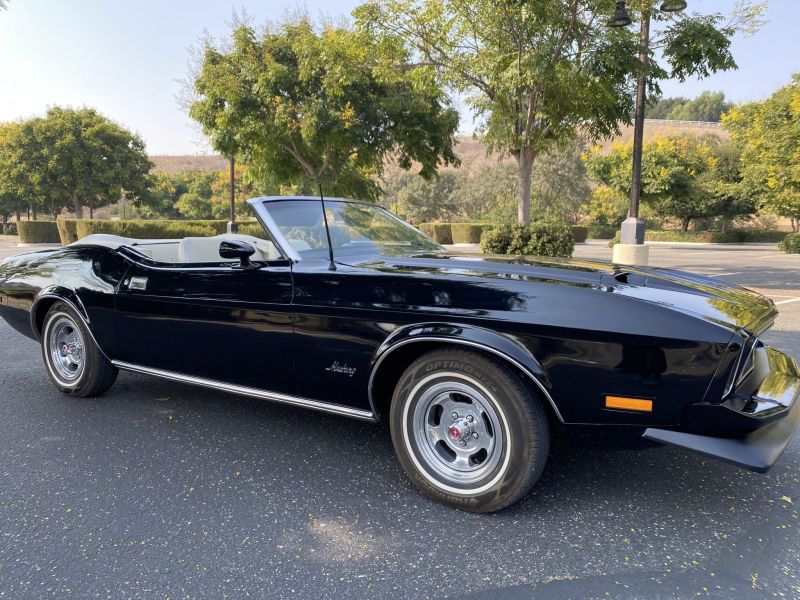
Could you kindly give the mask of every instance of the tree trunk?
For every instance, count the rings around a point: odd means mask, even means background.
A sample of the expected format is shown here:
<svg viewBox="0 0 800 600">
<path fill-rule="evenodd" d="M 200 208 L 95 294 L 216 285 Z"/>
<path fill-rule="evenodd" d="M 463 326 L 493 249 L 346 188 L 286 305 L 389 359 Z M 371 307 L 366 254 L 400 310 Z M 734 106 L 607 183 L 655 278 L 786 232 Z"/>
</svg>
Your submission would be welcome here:
<svg viewBox="0 0 800 600">
<path fill-rule="evenodd" d="M 532 148 L 528 147 L 523 149 L 517 157 L 519 176 L 519 190 L 518 215 L 518 223 L 522 225 L 528 225 L 530 221 L 531 197 L 531 191 L 532 169 L 535 155 Z"/>
<path fill-rule="evenodd" d="M 31 218 L 30 216 L 29 219 L 30 221 L 32 216 L 32 220 L 37 220 L 37 210 L 35 206 L 31 206 L 30 210 L 31 214 Z"/>
<path fill-rule="evenodd" d="M 90 206 L 89 209 L 89 217 L 90 219 L 94 219 L 93 212 L 93 207 Z"/>
<path fill-rule="evenodd" d="M 17 209 L 15 213 L 16 221 L 16 222 L 20 222 L 21 218 L 21 212 L 18 210 Z"/>
<path fill-rule="evenodd" d="M 83 208 L 80 200 L 77 193 L 73 192 L 71 195 L 72 200 L 76 219 L 83 219 Z"/>
<path fill-rule="evenodd" d="M 800 227 L 797 226 L 799 225 L 798 221 L 800 221 L 797 217 L 790 217 L 791 224 L 792 230 L 793 232 L 797 233 L 800 228 Z"/>
<path fill-rule="evenodd" d="M 27 220 L 30 221 L 31 219 L 31 208 L 32 207 L 28 206 L 27 213 Z"/>
<path fill-rule="evenodd" d="M 682 221 L 682 231 L 688 231 L 689 223 L 690 225 L 691 218 L 683 218 Z"/>
</svg>

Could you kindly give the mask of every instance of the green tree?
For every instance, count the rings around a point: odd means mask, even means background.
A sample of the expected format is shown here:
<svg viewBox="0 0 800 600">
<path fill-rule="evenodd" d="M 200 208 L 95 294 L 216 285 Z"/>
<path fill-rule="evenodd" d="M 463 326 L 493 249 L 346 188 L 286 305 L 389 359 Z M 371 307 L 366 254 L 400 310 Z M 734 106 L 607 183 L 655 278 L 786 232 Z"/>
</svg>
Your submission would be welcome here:
<svg viewBox="0 0 800 600">
<path fill-rule="evenodd" d="M 800 227 L 800 121 L 800 74 L 795 74 L 792 83 L 779 89 L 766 100 L 735 107 L 723 117 L 723 126 L 731 133 L 731 137 L 741 150 L 741 168 L 742 186 L 760 199 L 761 208 L 774 214 L 790 218 L 794 232 Z"/>
<path fill-rule="evenodd" d="M 619 122 L 630 122 L 633 106 L 633 83 L 640 70 L 638 33 L 631 28 L 613 29 L 605 25 L 614 7 L 609 0 L 554 0 L 546 2 L 497 2 L 493 0 L 370 0 L 353 12 L 361 29 L 400 38 L 417 57 L 417 67 L 426 71 L 433 68 L 450 88 L 470 95 L 468 101 L 484 122 L 487 148 L 511 154 L 518 164 L 519 180 L 518 221 L 524 223 L 530 222 L 531 180 L 536 157 L 551 147 L 580 134 L 592 140 L 616 134 Z M 737 20 L 724 23 L 721 16 L 682 15 L 670 17 L 654 11 L 652 0 L 641 3 L 641 9 L 654 15 L 653 48 L 659 49 L 665 66 L 651 60 L 647 71 L 651 92 L 658 93 L 659 79 L 701 77 L 736 66 L 729 51 L 730 39 L 738 27 L 751 27 L 763 7 L 744 3 L 737 4 Z M 638 21 L 640 14 L 631 4 L 631 16 Z"/>
<path fill-rule="evenodd" d="M 399 214 L 414 224 L 433 221 L 449 221 L 456 213 L 456 206 L 454 202 L 453 193 L 456 185 L 457 175 L 453 170 L 445 170 L 429 180 L 417 175 L 409 179 L 406 185 L 397 191 L 396 204 Z"/>
<path fill-rule="evenodd" d="M 668 119 L 675 120 L 703 121 L 712 122 L 719 122 L 722 114 L 733 108 L 733 103 L 726 101 L 724 92 L 711 92 L 705 91 L 695 98 L 675 107 L 669 112 Z"/>
<path fill-rule="evenodd" d="M 395 155 L 401 168 L 409 169 L 415 161 L 426 179 L 434 175 L 440 164 L 457 164 L 452 148 L 459 116 L 431 74 L 385 68 L 386 63 L 405 60 L 396 50 L 365 32 L 327 25 L 318 33 L 306 16 L 258 34 L 248 24 L 235 24 L 230 45 L 216 46 L 209 42 L 204 45 L 202 65 L 193 83 L 197 97 L 190 107 L 190 116 L 200 123 L 216 148 L 225 154 L 235 150 L 264 182 L 303 186 L 303 181 L 324 184 L 328 193 L 376 199 L 380 191 L 374 179 L 381 174 L 386 156 Z"/>
<path fill-rule="evenodd" d="M 27 197 L 37 203 L 52 208 L 69 204 L 78 218 L 83 218 L 83 206 L 95 207 L 117 201 L 123 189 L 136 192 L 145 190 L 148 172 L 152 165 L 146 155 L 143 143 L 140 138 L 89 108 L 77 109 L 55 107 L 48 110 L 45 117 L 32 119 L 21 123 L 14 150 L 18 172 L 25 174 L 18 177 L 19 187 L 27 187 Z M 28 179 L 23 186 L 22 179 Z"/>
<path fill-rule="evenodd" d="M 713 192 L 714 171 L 718 163 L 716 137 L 700 137 L 685 135 L 657 138 L 646 143 L 643 148 L 641 201 L 651 207 L 657 215 L 678 219 L 683 230 L 687 230 L 692 219 L 717 216 L 727 213 L 729 197 Z M 597 148 L 587 158 L 587 170 L 595 180 L 626 196 L 630 193 L 632 154 L 632 142 L 614 144 L 610 152 L 604 154 Z"/>
<path fill-rule="evenodd" d="M 587 200 L 591 193 L 582 156 L 585 149 L 583 140 L 574 140 L 561 146 L 555 146 L 543 154 L 535 163 L 532 175 L 532 198 L 535 199 L 534 213 L 542 209 L 551 214 L 558 214 L 570 220 L 576 220 L 580 208 Z"/>
<path fill-rule="evenodd" d="M 651 99 L 646 108 L 645 114 L 646 118 L 653 119 L 666 120 L 670 118 L 670 114 L 673 109 L 685 105 L 689 100 L 684 97 L 659 97 Z"/>
<path fill-rule="evenodd" d="M 495 165 L 485 165 L 471 173 L 460 171 L 453 197 L 459 216 L 469 221 L 476 221 L 484 219 L 500 206 L 510 206 L 513 210 L 518 196 L 518 178 L 515 166 L 506 162 L 502 162 Z"/>
<path fill-rule="evenodd" d="M 19 174 L 15 162 L 16 158 L 14 152 L 14 139 L 19 133 L 19 123 L 1 123 L 0 128 L 0 217 L 5 225 L 10 215 L 15 214 L 19 220 L 20 212 L 25 210 L 27 206 L 21 195 L 23 191 L 19 185 Z"/>
</svg>

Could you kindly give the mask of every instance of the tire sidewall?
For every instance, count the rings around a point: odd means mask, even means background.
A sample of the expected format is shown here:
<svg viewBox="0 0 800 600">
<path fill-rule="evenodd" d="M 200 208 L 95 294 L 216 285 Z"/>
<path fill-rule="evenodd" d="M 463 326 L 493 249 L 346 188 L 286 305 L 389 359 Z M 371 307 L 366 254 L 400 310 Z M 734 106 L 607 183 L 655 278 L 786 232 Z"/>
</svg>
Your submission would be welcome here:
<svg viewBox="0 0 800 600">
<path fill-rule="evenodd" d="M 392 438 L 397 456 L 406 473 L 423 492 L 440 502 L 473 512 L 486 512 L 500 508 L 514 501 L 523 487 L 523 495 L 538 477 L 543 467 L 549 445 L 546 419 L 536 418 L 531 406 L 539 400 L 532 396 L 526 385 L 512 372 L 495 361 L 474 353 L 454 350 L 432 352 L 415 361 L 401 378 L 396 388 L 390 412 L 390 422 Z M 420 463 L 423 459 L 414 452 L 410 422 L 414 404 L 425 387 L 426 379 L 439 374 L 446 378 L 449 373 L 472 382 L 484 390 L 501 423 L 504 436 L 503 453 L 497 467 L 485 477 L 467 489 L 458 490 L 447 484 L 438 482 Z M 537 471 L 532 478 L 532 466 Z"/>
<path fill-rule="evenodd" d="M 63 393 L 72 394 L 78 392 L 90 376 L 93 357 L 93 342 L 90 334 L 83 321 L 70 306 L 62 302 L 57 302 L 48 311 L 45 317 L 42 329 L 42 353 L 48 375 L 55 386 Z M 54 321 L 61 316 L 66 316 L 80 332 L 83 340 L 83 368 L 79 377 L 74 382 L 67 382 L 62 380 L 52 364 L 49 348 L 50 344 L 51 327 Z"/>
</svg>

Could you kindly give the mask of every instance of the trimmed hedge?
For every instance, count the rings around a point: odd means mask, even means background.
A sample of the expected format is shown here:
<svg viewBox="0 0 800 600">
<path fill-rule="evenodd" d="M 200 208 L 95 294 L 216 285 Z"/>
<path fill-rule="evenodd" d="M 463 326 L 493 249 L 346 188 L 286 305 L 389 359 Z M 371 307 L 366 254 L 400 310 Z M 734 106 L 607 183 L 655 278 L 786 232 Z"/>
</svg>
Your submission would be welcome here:
<svg viewBox="0 0 800 600">
<path fill-rule="evenodd" d="M 516 225 L 512 226 L 503 225 L 492 230 L 485 232 L 481 241 L 481 249 L 483 253 L 562 257 L 566 258 L 571 257 L 575 244 L 575 240 L 571 226 L 563 223 L 545 222 L 535 222 L 527 226 Z"/>
<path fill-rule="evenodd" d="M 572 227 L 572 232 L 574 239 L 576 243 L 584 243 L 588 236 L 588 229 L 586 226 L 574 225 Z"/>
<path fill-rule="evenodd" d="M 611 225 L 607 225 L 594 223 L 588 226 L 587 239 L 614 239 L 619 230 L 619 227 Z"/>
<path fill-rule="evenodd" d="M 19 235 L 21 243 L 58 243 L 60 240 L 57 227 L 55 221 L 20 221 L 17 225 Z"/>
<path fill-rule="evenodd" d="M 217 220 L 194 221 L 164 220 L 121 220 L 117 221 L 105 220 L 76 220 L 75 224 L 77 240 L 92 234 L 103 233 L 141 239 L 173 239 L 185 237 L 206 237 L 225 233 L 227 229 L 227 221 Z"/>
<path fill-rule="evenodd" d="M 787 253 L 791 253 L 800 254 L 800 233 L 791 233 L 787 235 L 783 239 L 779 244 L 779 249 Z"/>
<path fill-rule="evenodd" d="M 670 230 L 647 230 L 645 234 L 645 241 L 704 243 L 769 243 L 780 242 L 787 235 L 783 232 L 768 230 L 731 229 L 727 231 L 692 231 Z M 619 242 L 619 231 L 609 243 L 610 247 Z"/>
<path fill-rule="evenodd" d="M 454 244 L 465 243 L 480 243 L 483 233 L 494 228 L 493 224 L 473 223 L 450 223 L 452 240 Z"/>
<path fill-rule="evenodd" d="M 67 245 L 78 240 L 77 229 L 77 224 L 78 220 L 72 219 L 58 219 L 56 222 L 60 240 L 62 245 Z"/>
<path fill-rule="evenodd" d="M 420 231 L 440 244 L 452 244 L 453 242 L 451 223 L 424 223 L 419 226 Z"/>
</svg>

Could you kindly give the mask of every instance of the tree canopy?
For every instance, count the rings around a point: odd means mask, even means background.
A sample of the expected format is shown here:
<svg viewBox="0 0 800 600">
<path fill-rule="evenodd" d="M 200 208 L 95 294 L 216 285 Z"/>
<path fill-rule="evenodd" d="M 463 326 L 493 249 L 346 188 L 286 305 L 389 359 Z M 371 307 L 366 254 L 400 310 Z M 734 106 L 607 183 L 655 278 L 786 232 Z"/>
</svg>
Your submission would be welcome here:
<svg viewBox="0 0 800 600">
<path fill-rule="evenodd" d="M 190 109 L 190 115 L 202 125 L 216 149 L 228 156 L 240 154 L 262 181 L 301 186 L 304 182 L 323 183 L 328 193 L 376 199 L 379 193 L 376 177 L 381 174 L 386 156 L 395 155 L 401 167 L 407 169 L 417 162 L 424 177 L 431 178 L 439 166 L 458 163 L 452 149 L 459 116 L 433 77 L 422 73 L 384 68 L 386 62 L 405 61 L 401 53 L 365 32 L 327 25 L 318 32 L 306 16 L 258 32 L 245 23 L 236 23 L 229 46 L 205 43 L 201 68 L 193 82 L 197 96 Z"/>
<path fill-rule="evenodd" d="M 654 119 L 720 122 L 722 114 L 733 108 L 733 103 L 725 100 L 724 92 L 715 92 L 705 91 L 695 98 L 690 100 L 682 97 L 659 98 L 650 106 L 646 110 L 646 117 Z"/>
<path fill-rule="evenodd" d="M 741 150 L 742 185 L 761 199 L 761 207 L 769 212 L 790 218 L 795 232 L 800 226 L 800 74 L 795 74 L 792 83 L 778 90 L 766 100 L 735 107 L 723 117 L 723 124 Z"/>
<path fill-rule="evenodd" d="M 84 207 L 96 208 L 117 201 L 123 190 L 143 192 L 147 183 L 147 174 L 152 165 L 144 151 L 144 144 L 140 138 L 90 108 L 76 109 L 55 107 L 48 110 L 45 116 L 27 120 L 17 124 L 0 149 L 1 160 L 12 166 L 8 176 L 15 193 L 36 207 L 48 209 L 53 214 L 70 205 L 78 218 L 82 217 Z"/>
<path fill-rule="evenodd" d="M 732 160 L 723 153 L 728 150 L 720 146 L 717 138 L 684 135 L 658 138 L 645 143 L 643 148 L 641 200 L 658 215 L 681 220 L 682 230 L 687 230 L 692 219 L 724 215 L 730 217 L 752 212 L 752 206 L 738 193 L 736 164 L 723 163 L 725 168 L 720 168 L 721 159 Z M 587 158 L 587 169 L 591 176 L 598 182 L 624 195 L 629 195 L 631 182 L 632 142 L 614 144 L 610 152 L 604 153 L 596 148 Z"/>
<path fill-rule="evenodd" d="M 511 154 L 517 161 L 519 173 L 518 221 L 526 224 L 530 218 L 530 183 L 534 159 L 544 151 L 580 134 L 591 140 L 616 134 L 620 122 L 630 122 L 633 106 L 633 84 L 642 67 L 639 57 L 638 33 L 631 28 L 610 28 L 606 24 L 614 8 L 609 0 L 556 0 L 545 2 L 497 2 L 490 0 L 371 0 L 353 11 L 360 29 L 402 40 L 408 52 L 414 55 L 419 69 L 435 71 L 447 86 L 469 95 L 468 102 L 483 121 L 488 148 Z M 654 28 L 653 47 L 662 54 L 664 66 L 652 60 L 648 68 L 650 91 L 657 94 L 659 80 L 670 77 L 685 79 L 736 67 L 729 49 L 730 39 L 738 26 L 751 25 L 761 12 L 746 1 L 738 6 L 739 21 L 724 23 L 721 15 L 681 15 L 669 17 L 654 10 L 651 0 L 642 3 L 642 10 L 652 13 L 658 27 Z M 631 5 L 631 16 L 637 20 L 641 14 Z"/>
</svg>

